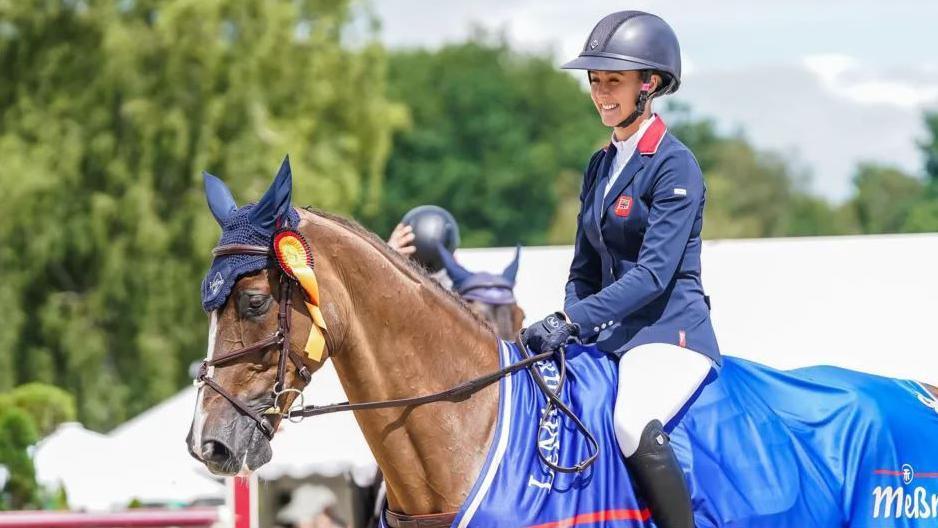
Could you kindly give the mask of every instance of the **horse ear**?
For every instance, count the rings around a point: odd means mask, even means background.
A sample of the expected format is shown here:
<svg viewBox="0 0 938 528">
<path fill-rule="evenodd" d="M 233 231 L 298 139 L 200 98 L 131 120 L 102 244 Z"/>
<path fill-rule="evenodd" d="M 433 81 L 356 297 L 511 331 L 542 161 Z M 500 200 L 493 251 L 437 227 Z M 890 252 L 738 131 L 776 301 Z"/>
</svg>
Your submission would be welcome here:
<svg viewBox="0 0 938 528">
<path fill-rule="evenodd" d="M 515 255 L 513 260 L 505 269 L 502 273 L 502 277 L 509 281 L 513 286 L 515 283 L 518 270 L 519 266 L 520 254 L 521 247 L 519 243 L 516 247 Z"/>
<path fill-rule="evenodd" d="M 457 263 L 452 253 L 438 242 L 437 247 L 443 266 L 451 280 L 453 281 L 454 288 L 458 290 L 464 281 L 473 275 L 467 270 Z"/>
<path fill-rule="evenodd" d="M 282 225 L 291 207 L 292 189 L 292 175 L 288 155 L 283 161 L 270 187 L 252 210 L 249 219 L 251 223 L 271 233 Z"/>
<path fill-rule="evenodd" d="M 230 190 L 220 179 L 203 170 L 203 180 L 204 188 L 208 205 L 213 215 L 219 224 L 222 225 L 238 207 Z"/>
</svg>

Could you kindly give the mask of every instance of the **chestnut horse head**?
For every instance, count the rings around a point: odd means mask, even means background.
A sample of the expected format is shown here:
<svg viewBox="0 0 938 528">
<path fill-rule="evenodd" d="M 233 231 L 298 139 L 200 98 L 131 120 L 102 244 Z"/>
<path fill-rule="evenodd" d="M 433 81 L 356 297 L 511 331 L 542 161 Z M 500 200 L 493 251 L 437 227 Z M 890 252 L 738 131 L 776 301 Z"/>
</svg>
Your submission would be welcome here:
<svg viewBox="0 0 938 528">
<path fill-rule="evenodd" d="M 307 384 L 315 386 L 316 370 L 331 360 L 351 402 L 390 400 L 439 391 L 499 369 L 498 342 L 491 329 L 467 305 L 373 235 L 348 220 L 320 212 L 297 209 L 291 205 L 292 178 L 286 159 L 270 188 L 259 202 L 239 207 L 220 179 L 204 175 L 209 207 L 223 230 L 211 267 L 202 284 L 202 304 L 209 317 L 208 347 L 199 377 L 200 389 L 187 443 L 190 454 L 219 475 L 257 469 L 271 458 L 270 441 L 284 415 Z M 444 401 L 409 407 L 355 411 L 355 416 L 385 476 L 391 508 L 412 514 L 455 510 L 466 497 L 484 461 L 495 428 L 499 391 L 494 384 L 459 402 Z"/>
</svg>

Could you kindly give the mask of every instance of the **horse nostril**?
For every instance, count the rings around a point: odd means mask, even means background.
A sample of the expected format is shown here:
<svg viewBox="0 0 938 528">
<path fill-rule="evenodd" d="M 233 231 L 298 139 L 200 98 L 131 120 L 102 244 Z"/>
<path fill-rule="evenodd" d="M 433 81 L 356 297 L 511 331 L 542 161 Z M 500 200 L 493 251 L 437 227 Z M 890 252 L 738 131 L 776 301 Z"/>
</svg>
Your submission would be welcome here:
<svg viewBox="0 0 938 528">
<path fill-rule="evenodd" d="M 212 440 L 203 442 L 202 447 L 202 459 L 207 462 L 223 463 L 230 459 L 232 453 L 225 445 L 220 442 Z"/>
</svg>

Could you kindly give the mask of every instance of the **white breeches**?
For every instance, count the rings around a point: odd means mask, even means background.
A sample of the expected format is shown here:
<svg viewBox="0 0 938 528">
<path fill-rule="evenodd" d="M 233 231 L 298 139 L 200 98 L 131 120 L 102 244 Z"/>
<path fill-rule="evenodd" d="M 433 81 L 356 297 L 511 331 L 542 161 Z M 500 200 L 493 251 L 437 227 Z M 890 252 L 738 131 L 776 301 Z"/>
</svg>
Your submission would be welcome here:
<svg viewBox="0 0 938 528">
<path fill-rule="evenodd" d="M 694 395 L 713 367 L 711 359 L 697 352 L 671 344 L 652 343 L 635 347 L 624 354 L 619 361 L 617 394 L 614 412 L 614 426 L 620 449 L 627 458 L 633 455 L 638 448 L 641 435 L 647 424 L 656 419 L 666 425 Z"/>
</svg>

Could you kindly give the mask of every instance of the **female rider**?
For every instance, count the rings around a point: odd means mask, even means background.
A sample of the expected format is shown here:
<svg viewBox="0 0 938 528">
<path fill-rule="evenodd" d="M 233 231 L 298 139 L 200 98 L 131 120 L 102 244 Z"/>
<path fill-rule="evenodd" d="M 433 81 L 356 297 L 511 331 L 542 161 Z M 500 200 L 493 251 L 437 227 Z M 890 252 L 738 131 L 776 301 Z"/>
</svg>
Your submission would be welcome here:
<svg viewBox="0 0 938 528">
<path fill-rule="evenodd" d="M 606 16 L 594 27 L 579 56 L 562 67 L 587 71 L 592 100 L 603 124 L 612 128 L 611 143 L 593 155 L 584 176 L 574 254 L 566 287 L 565 309 L 526 328 L 523 340 L 535 350 L 556 349 L 573 336 L 596 343 L 599 349 L 620 357 L 614 419 L 617 440 L 629 470 L 657 525 L 662 528 L 694 527 L 693 513 L 687 485 L 664 429 L 692 399 L 706 378 L 720 363 L 720 355 L 701 281 L 701 233 L 706 193 L 701 171 L 691 151 L 668 132 L 662 119 L 651 111 L 653 98 L 675 92 L 680 84 L 680 49 L 675 33 L 660 17 L 639 11 L 623 11 Z"/>
</svg>

